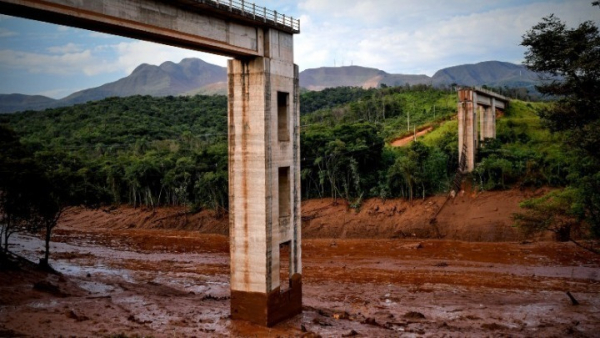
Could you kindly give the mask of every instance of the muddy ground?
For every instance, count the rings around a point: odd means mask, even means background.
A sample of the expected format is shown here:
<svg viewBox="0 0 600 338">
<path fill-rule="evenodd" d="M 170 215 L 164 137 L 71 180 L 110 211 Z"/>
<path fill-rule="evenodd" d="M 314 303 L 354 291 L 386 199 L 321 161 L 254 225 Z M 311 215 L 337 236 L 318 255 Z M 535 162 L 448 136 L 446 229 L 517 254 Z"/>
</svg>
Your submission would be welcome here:
<svg viewBox="0 0 600 338">
<path fill-rule="evenodd" d="M 229 319 L 229 270 L 228 237 L 222 234 L 203 233 L 198 230 L 175 230 L 117 224 L 92 224 L 82 221 L 84 211 L 72 211 L 71 217 L 80 218 L 79 222 L 64 223 L 54 232 L 51 263 L 61 275 L 40 272 L 26 265 L 0 271 L 0 337 L 112 336 L 123 333 L 128 336 L 179 337 L 235 336 L 244 337 L 356 336 L 379 337 L 598 337 L 600 330 L 600 257 L 569 243 L 511 240 L 500 242 L 476 242 L 456 239 L 462 231 L 465 236 L 482 236 L 481 230 L 476 229 L 469 235 L 468 225 L 450 227 L 440 216 L 441 230 L 457 230 L 444 235 L 455 239 L 414 238 L 413 233 L 390 226 L 392 236 L 384 238 L 385 231 L 375 231 L 378 235 L 358 239 L 360 225 L 345 221 L 332 224 L 326 222 L 330 208 L 323 208 L 322 201 L 312 214 L 304 213 L 303 265 L 304 313 L 269 329 Z M 11 251 L 35 261 L 41 256 L 42 241 L 36 237 L 19 235 L 12 239 Z M 368 204 L 359 212 L 385 223 L 388 218 L 400 217 L 381 212 L 392 206 L 387 200 L 386 204 Z M 482 202 L 479 208 L 486 213 L 498 213 L 495 209 Z M 449 209 L 447 218 L 464 207 L 458 199 L 455 210 Z M 423 209 L 440 202 L 434 199 L 421 202 Z M 364 235 L 373 231 L 371 223 L 363 226 Z M 400 214 L 420 213 L 409 206 Z M 128 211 L 112 210 L 103 214 L 121 214 Z M 323 235 L 327 226 L 340 228 Z M 567 291 L 578 301 L 574 306 Z M 348 217 L 357 211 L 342 211 Z M 472 222 L 480 219 L 471 212 Z M 501 227 L 496 219 L 493 228 Z"/>
</svg>

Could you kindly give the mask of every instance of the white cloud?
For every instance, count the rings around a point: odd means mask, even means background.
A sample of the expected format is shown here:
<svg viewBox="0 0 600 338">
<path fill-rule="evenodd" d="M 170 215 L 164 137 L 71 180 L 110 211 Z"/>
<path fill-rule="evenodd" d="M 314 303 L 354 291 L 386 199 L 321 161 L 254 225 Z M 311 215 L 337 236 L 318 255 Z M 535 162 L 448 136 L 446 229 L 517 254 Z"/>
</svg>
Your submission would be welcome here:
<svg viewBox="0 0 600 338">
<path fill-rule="evenodd" d="M 64 26 L 58 26 L 57 29 L 59 32 L 66 32 L 70 30 L 70 27 Z"/>
<path fill-rule="evenodd" d="M 48 97 L 57 99 L 65 97 L 71 94 L 76 91 L 78 91 L 76 89 L 68 88 L 57 88 L 49 90 L 40 92 L 36 95 L 42 95 Z"/>
<path fill-rule="evenodd" d="M 45 50 L 53 54 L 64 54 L 81 52 L 82 50 L 83 49 L 79 46 L 72 43 L 68 43 L 68 44 L 61 46 L 55 46 L 49 47 Z"/>
<path fill-rule="evenodd" d="M 166 61 L 179 62 L 182 58 L 193 57 L 198 57 L 204 60 L 218 65 L 225 66 L 225 58 L 218 56 L 141 41 L 119 43 L 115 45 L 102 45 L 89 49 L 84 50 L 72 43 L 61 46 L 55 46 L 47 48 L 48 54 L 19 51 L 6 49 L 0 51 L 0 67 L 20 70 L 35 74 L 68 75 L 82 74 L 88 76 L 92 76 L 109 73 L 114 73 L 120 76 L 125 76 L 132 72 L 136 67 L 143 63 L 158 65 Z M 111 57 L 106 56 L 113 53 Z"/>
<path fill-rule="evenodd" d="M 88 76 L 96 75 L 104 70 L 103 67 L 106 63 L 94 57 L 89 49 L 75 53 L 69 53 L 61 55 L 53 55 L 27 52 L 10 50 L 0 50 L 0 65 L 7 68 L 21 70 L 31 73 L 43 74 L 64 75 L 84 74 Z"/>
<path fill-rule="evenodd" d="M 90 32 L 89 35 L 89 37 L 94 38 L 106 38 L 104 39 L 110 38 L 114 38 L 114 35 L 106 34 L 107 33 L 94 32 Z"/>
<path fill-rule="evenodd" d="M 520 62 L 525 48 L 519 46 L 522 35 L 544 16 L 554 13 L 570 25 L 574 26 L 585 20 L 597 20 L 597 12 L 587 0 L 555 1 L 550 2 L 495 1 L 464 0 L 459 3 L 455 2 L 392 0 L 369 1 L 347 0 L 303 0 L 297 7 L 307 13 L 302 18 L 302 33 L 296 37 L 295 60 L 302 69 L 324 66 L 333 66 L 334 58 L 338 66 L 344 63 L 377 68 L 390 72 L 410 74 L 424 73 L 430 75 L 439 69 L 454 65 L 492 60 Z"/>
<path fill-rule="evenodd" d="M 226 58 L 221 56 L 190 50 L 177 48 L 144 41 L 134 41 L 132 42 L 124 42 L 117 45 L 113 46 L 117 54 L 117 61 L 112 65 L 127 74 L 134 70 L 138 66 L 143 63 L 155 65 L 159 65 L 166 61 L 179 62 L 181 59 L 194 57 L 195 58 L 200 58 L 207 62 L 222 66 L 226 66 Z"/>
<path fill-rule="evenodd" d="M 7 29 L 0 27 L 0 38 L 2 38 L 14 36 L 18 35 L 18 33 L 13 31 L 11 31 Z"/>
</svg>

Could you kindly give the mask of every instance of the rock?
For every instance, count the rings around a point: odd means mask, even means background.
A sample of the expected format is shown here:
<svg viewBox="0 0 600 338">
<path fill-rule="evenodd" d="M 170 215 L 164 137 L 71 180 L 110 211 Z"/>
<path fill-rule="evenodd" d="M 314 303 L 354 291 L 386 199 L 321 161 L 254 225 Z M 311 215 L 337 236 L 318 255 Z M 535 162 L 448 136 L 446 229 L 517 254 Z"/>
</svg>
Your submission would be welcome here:
<svg viewBox="0 0 600 338">
<path fill-rule="evenodd" d="M 366 318 L 363 322 L 362 320 L 361 324 L 366 324 L 370 325 L 379 326 L 379 325 L 375 319 L 370 317 Z"/>
<path fill-rule="evenodd" d="M 352 337 L 358 335 L 358 334 L 355 330 L 351 330 L 349 333 L 341 335 L 343 336 L 341 337 Z"/>
<path fill-rule="evenodd" d="M 333 318 L 338 319 L 349 319 L 349 314 L 345 311 L 341 313 L 335 313 L 333 314 Z"/>
<path fill-rule="evenodd" d="M 67 318 L 75 319 L 77 321 L 85 321 L 90 319 L 87 316 L 79 315 L 77 315 L 73 310 L 69 310 L 66 314 Z"/>
<path fill-rule="evenodd" d="M 499 330 L 507 330 L 508 328 L 509 327 L 500 324 L 494 323 L 485 323 L 480 326 L 485 329 L 494 331 Z"/>
<path fill-rule="evenodd" d="M 321 336 L 320 335 L 313 332 L 306 332 L 308 333 L 304 333 L 301 337 L 302 338 L 321 338 Z"/>
<path fill-rule="evenodd" d="M 410 311 L 406 313 L 403 317 L 409 319 L 424 319 L 426 318 L 422 313 L 414 311 Z"/>
<path fill-rule="evenodd" d="M 65 297 L 66 295 L 62 292 L 58 286 L 48 281 L 44 280 L 34 283 L 33 288 L 35 290 L 47 293 L 58 296 Z"/>
<path fill-rule="evenodd" d="M 332 325 L 324 321 L 319 320 L 318 318 L 314 318 L 313 321 L 313 323 L 321 326 L 332 326 Z"/>
</svg>

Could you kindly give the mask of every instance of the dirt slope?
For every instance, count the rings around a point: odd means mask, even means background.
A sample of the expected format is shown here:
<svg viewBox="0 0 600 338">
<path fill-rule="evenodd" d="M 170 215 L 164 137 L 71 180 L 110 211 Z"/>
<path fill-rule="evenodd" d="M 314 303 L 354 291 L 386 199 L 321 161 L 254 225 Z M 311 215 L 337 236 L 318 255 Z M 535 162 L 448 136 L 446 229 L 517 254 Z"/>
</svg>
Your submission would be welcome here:
<svg viewBox="0 0 600 338">
<path fill-rule="evenodd" d="M 463 193 L 448 202 L 432 225 L 430 221 L 445 200 L 446 196 L 436 196 L 410 202 L 400 199 L 389 200 L 371 199 L 364 202 L 359 209 L 350 208 L 344 200 L 323 199 L 309 200 L 302 203 L 302 234 L 304 238 L 441 238 L 474 241 L 509 241 L 522 240 L 521 234 L 513 227 L 512 214 L 519 211 L 518 203 L 526 198 L 539 193 L 529 191 L 511 190 L 499 192 Z M 114 209 L 87 210 L 79 208 L 73 208 L 67 211 L 61 220 L 59 228 L 68 229 L 92 230 L 96 228 L 103 229 L 163 229 L 196 230 L 202 233 L 222 234 L 227 235 L 229 230 L 228 215 L 216 219 L 214 212 L 206 211 L 193 214 L 187 213 L 185 208 L 158 208 L 154 210 L 128 207 L 121 207 Z"/>
<path fill-rule="evenodd" d="M 410 144 L 417 136 L 417 138 L 426 134 L 433 130 L 433 127 L 428 127 L 428 128 L 421 130 L 414 135 L 408 135 L 408 136 L 396 139 L 391 142 L 390 145 L 394 147 L 401 147 Z"/>
</svg>

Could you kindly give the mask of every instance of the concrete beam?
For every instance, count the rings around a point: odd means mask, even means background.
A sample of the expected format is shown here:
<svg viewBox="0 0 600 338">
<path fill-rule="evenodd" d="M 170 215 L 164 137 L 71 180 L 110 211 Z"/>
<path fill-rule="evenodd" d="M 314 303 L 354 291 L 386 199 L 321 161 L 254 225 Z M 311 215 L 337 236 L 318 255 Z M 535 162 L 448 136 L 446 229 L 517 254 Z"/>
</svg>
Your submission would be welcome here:
<svg viewBox="0 0 600 338">
<path fill-rule="evenodd" d="M 118 35 L 185 48 L 210 52 L 226 56 L 239 57 L 264 55 L 262 36 L 263 29 L 249 23 L 234 16 L 226 17 L 226 13 L 216 17 L 213 12 L 200 8 L 194 11 L 184 5 L 190 1 L 128 0 L 0 0 L 0 13 L 15 16 Z"/>
</svg>

